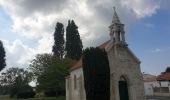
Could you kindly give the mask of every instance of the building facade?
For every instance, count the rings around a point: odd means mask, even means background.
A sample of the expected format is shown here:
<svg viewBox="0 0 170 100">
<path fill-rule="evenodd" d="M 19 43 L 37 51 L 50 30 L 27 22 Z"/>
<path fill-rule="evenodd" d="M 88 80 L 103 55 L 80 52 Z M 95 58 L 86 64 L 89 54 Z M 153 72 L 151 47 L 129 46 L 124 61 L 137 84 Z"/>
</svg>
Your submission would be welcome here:
<svg viewBox="0 0 170 100">
<path fill-rule="evenodd" d="M 170 96 L 170 73 L 164 73 L 158 76 L 152 76 L 144 79 L 145 94 L 145 95 L 150 96 Z"/>
<path fill-rule="evenodd" d="M 110 100 L 145 100 L 144 91 L 144 87 L 142 75 L 140 68 L 140 62 L 138 59 L 132 52 L 128 47 L 127 42 L 126 44 L 125 37 L 124 24 L 121 23 L 117 14 L 114 7 L 114 13 L 111 25 L 109 26 L 110 32 L 110 40 L 107 41 L 98 47 L 106 50 L 108 56 L 110 71 L 110 83 L 111 81 L 110 88 Z M 66 77 L 66 100 L 86 100 L 86 98 L 84 86 L 83 72 L 82 65 L 82 61 L 81 59 L 71 68 L 70 75 Z"/>
</svg>

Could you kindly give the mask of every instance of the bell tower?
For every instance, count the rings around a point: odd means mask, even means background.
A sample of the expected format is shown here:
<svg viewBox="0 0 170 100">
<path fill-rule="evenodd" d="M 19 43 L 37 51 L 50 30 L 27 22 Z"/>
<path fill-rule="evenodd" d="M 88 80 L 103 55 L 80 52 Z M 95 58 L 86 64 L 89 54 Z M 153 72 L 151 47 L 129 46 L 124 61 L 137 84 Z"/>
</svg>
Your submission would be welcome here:
<svg viewBox="0 0 170 100">
<path fill-rule="evenodd" d="M 127 45 L 125 39 L 125 37 L 124 24 L 121 23 L 115 9 L 115 7 L 113 7 L 114 11 L 114 12 L 111 25 L 109 27 L 110 31 L 110 35 L 111 39 L 112 40 L 114 45 Z"/>
</svg>

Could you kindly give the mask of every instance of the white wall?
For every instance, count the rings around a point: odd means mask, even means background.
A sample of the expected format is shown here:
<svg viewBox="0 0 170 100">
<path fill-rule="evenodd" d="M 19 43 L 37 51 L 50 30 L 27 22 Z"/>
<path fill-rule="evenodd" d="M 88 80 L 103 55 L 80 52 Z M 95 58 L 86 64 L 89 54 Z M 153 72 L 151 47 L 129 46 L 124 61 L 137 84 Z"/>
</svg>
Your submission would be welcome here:
<svg viewBox="0 0 170 100">
<path fill-rule="evenodd" d="M 68 90 L 67 86 L 69 85 L 66 85 L 66 89 L 67 88 L 66 91 L 66 100 L 85 100 L 86 99 L 85 95 L 84 82 L 83 76 L 83 72 L 82 68 L 78 68 L 80 69 L 77 69 L 73 71 L 70 72 L 70 78 L 69 76 L 70 80 L 69 83 L 67 78 L 66 81 L 67 83 L 66 84 L 70 84 L 70 86 Z M 76 75 L 77 84 L 77 88 L 74 88 L 74 78 Z"/>
<path fill-rule="evenodd" d="M 155 83 L 151 82 L 145 82 L 144 85 L 145 91 L 145 95 L 147 95 L 152 96 L 153 94 L 153 84 Z"/>
<path fill-rule="evenodd" d="M 154 81 L 152 82 L 144 82 L 145 94 L 146 95 L 147 95 L 151 96 L 155 94 L 153 88 L 156 87 L 168 87 L 170 91 L 170 89 L 169 82 L 167 81 L 162 82 Z"/>
</svg>

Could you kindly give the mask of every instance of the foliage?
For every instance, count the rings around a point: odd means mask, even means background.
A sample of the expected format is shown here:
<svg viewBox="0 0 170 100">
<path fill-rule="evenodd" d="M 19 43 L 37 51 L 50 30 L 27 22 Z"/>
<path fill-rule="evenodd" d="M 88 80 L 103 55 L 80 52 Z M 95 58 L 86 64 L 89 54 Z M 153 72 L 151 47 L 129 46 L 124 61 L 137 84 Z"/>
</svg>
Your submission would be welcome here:
<svg viewBox="0 0 170 100">
<path fill-rule="evenodd" d="M 5 56 L 6 54 L 5 53 L 4 46 L 3 48 L 3 44 L 0 40 L 0 72 L 4 67 L 5 69 L 6 64 L 5 59 L 6 61 Z"/>
<path fill-rule="evenodd" d="M 66 46 L 65 50 L 66 52 L 66 56 L 72 59 L 78 60 L 82 55 L 82 49 L 83 47 L 82 42 L 80 38 L 80 35 L 79 34 L 77 25 L 75 24 L 73 20 L 71 22 L 69 19 L 68 24 L 68 25 L 66 29 Z"/>
<path fill-rule="evenodd" d="M 89 100 L 109 100 L 110 98 L 110 73 L 109 64 L 107 56 L 107 54 L 104 50 L 97 48 L 88 48 L 84 50 L 83 55 L 83 64 L 84 82 L 86 94 L 86 99 Z"/>
<path fill-rule="evenodd" d="M 28 91 L 30 92 L 21 92 L 17 94 L 17 98 L 25 98 L 23 99 L 30 98 L 34 98 L 36 93 L 32 91 Z"/>
<path fill-rule="evenodd" d="M 168 66 L 165 71 L 165 73 L 170 73 L 170 66 Z"/>
<path fill-rule="evenodd" d="M 12 86 L 10 92 L 10 97 L 23 98 L 31 98 L 35 96 L 35 93 L 33 92 L 33 88 L 27 84 L 22 84 L 18 85 L 16 84 Z"/>
<path fill-rule="evenodd" d="M 31 76 L 29 72 L 21 68 L 10 68 L 5 71 L 6 72 L 1 73 L 1 75 L 0 82 L 1 86 L 6 87 L 8 87 L 9 92 L 8 90 L 7 93 L 8 91 L 11 97 L 17 96 L 16 95 L 20 92 L 27 91 L 31 91 L 32 89 L 28 84 L 31 80 Z"/>
<path fill-rule="evenodd" d="M 56 90 L 50 89 L 52 90 L 46 90 L 44 93 L 46 97 L 56 97 L 57 95 L 57 94 Z"/>
<path fill-rule="evenodd" d="M 68 73 L 68 70 L 70 65 L 72 61 L 73 60 L 67 59 L 69 58 L 62 59 L 55 57 L 55 60 L 52 61 L 54 62 L 50 65 L 49 66 L 44 72 L 38 79 L 39 86 L 38 84 L 37 88 L 40 92 L 42 90 L 51 91 L 56 91 L 56 95 L 59 92 L 65 91 L 65 77 Z"/>
<path fill-rule="evenodd" d="M 6 70 L 6 71 L 1 73 L 0 80 L 0 84 L 3 85 L 12 85 L 17 82 L 23 82 L 19 84 L 26 84 L 30 82 L 31 80 L 31 74 L 27 71 L 21 68 L 13 67 L 14 68 L 10 68 Z"/>
<path fill-rule="evenodd" d="M 52 50 L 55 56 L 60 57 L 58 58 L 63 58 L 64 54 L 64 27 L 62 23 L 57 22 L 54 34 L 54 44 Z"/>
<path fill-rule="evenodd" d="M 33 73 L 35 79 L 36 77 L 37 85 L 37 91 L 48 91 L 52 89 L 52 90 L 56 91 L 56 95 L 57 94 L 64 91 L 65 93 L 65 77 L 68 73 L 69 67 L 72 63 L 74 61 L 68 58 L 61 59 L 51 54 L 38 54 L 35 59 L 34 58 L 29 68 L 31 73 Z"/>
<path fill-rule="evenodd" d="M 48 66 L 52 64 L 53 60 L 54 59 L 52 54 L 48 54 L 44 53 L 46 54 L 37 54 L 33 60 L 32 60 L 30 65 L 29 68 L 30 71 L 33 75 L 34 80 L 36 81 L 36 80 L 48 67 Z"/>
<path fill-rule="evenodd" d="M 0 95 L 8 95 L 9 94 L 10 86 L 5 85 L 4 87 L 4 85 L 0 85 Z"/>
</svg>

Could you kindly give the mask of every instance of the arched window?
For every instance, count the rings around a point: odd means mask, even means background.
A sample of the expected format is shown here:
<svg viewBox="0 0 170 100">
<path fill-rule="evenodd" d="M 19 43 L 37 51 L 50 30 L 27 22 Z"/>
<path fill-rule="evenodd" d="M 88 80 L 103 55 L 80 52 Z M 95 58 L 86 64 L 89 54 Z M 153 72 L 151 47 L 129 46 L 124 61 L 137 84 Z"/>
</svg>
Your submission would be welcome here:
<svg viewBox="0 0 170 100">
<path fill-rule="evenodd" d="M 77 79 L 75 74 L 74 77 L 74 89 L 77 89 Z"/>
</svg>

